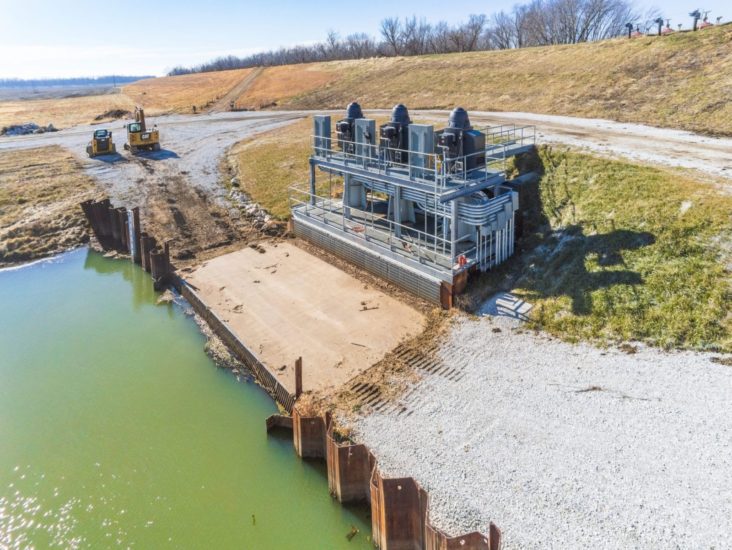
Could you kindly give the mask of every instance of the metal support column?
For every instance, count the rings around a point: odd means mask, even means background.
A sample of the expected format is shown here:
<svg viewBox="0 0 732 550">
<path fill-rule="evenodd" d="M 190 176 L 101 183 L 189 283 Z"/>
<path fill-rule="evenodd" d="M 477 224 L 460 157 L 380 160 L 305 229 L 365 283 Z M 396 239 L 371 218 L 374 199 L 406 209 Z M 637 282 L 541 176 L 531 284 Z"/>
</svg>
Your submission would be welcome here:
<svg viewBox="0 0 732 550">
<path fill-rule="evenodd" d="M 395 227 L 394 234 L 397 238 L 401 238 L 401 186 L 394 186 L 394 194 L 392 198 L 393 202 L 393 206 L 392 210 L 395 223 L 396 223 Z"/>
<path fill-rule="evenodd" d="M 456 242 L 458 238 L 458 203 L 456 199 L 451 202 L 451 210 L 450 229 L 451 237 L 450 235 L 451 245 L 451 259 L 453 266 L 456 262 Z"/>
<path fill-rule="evenodd" d="M 343 177 L 343 215 L 346 220 L 351 218 L 350 210 L 350 206 L 352 203 L 351 196 L 352 192 L 351 181 L 352 175 L 346 173 Z"/>
<path fill-rule="evenodd" d="M 315 164 L 314 159 L 311 158 L 309 162 L 310 168 L 310 204 L 314 206 L 315 205 L 316 175 Z"/>
</svg>

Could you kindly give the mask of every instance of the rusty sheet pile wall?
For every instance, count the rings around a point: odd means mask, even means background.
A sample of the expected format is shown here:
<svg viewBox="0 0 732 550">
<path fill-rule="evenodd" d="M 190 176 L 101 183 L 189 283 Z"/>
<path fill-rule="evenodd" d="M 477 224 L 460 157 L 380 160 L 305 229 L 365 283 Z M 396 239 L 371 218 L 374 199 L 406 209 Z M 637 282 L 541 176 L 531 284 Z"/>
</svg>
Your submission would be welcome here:
<svg viewBox="0 0 732 550">
<path fill-rule="evenodd" d="M 429 496 L 413 478 L 384 478 L 379 471 L 376 459 L 366 446 L 348 441 L 339 441 L 332 422 L 329 416 L 302 416 L 295 405 L 292 415 L 293 443 L 296 451 L 300 457 L 325 457 L 327 464 L 328 483 L 331 494 L 341 502 L 369 502 L 371 507 L 373 541 L 383 550 L 499 550 L 501 537 L 500 531 L 492 522 L 488 534 L 474 532 L 453 538 L 431 525 L 429 518 Z"/>
<path fill-rule="evenodd" d="M 141 230 L 139 208 L 133 208 L 131 212 L 125 207 L 115 208 L 107 198 L 98 201 L 88 200 L 81 203 L 80 205 L 100 246 L 106 251 L 114 250 L 123 254 L 129 254 L 132 260 L 151 274 L 155 289 L 160 290 L 169 282 L 174 270 L 170 262 L 169 243 L 164 243 L 162 248 L 158 247 L 156 239 Z"/>
</svg>

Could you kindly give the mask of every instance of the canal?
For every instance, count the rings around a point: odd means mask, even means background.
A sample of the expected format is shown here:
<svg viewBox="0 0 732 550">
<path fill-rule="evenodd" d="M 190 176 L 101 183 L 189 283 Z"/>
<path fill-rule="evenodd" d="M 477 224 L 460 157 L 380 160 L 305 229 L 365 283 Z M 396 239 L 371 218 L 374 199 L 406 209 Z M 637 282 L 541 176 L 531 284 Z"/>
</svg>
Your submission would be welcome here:
<svg viewBox="0 0 732 550">
<path fill-rule="evenodd" d="M 291 438 L 265 436 L 265 418 L 277 410 L 271 399 L 257 385 L 218 368 L 204 352 L 205 339 L 183 306 L 172 304 L 157 305 L 150 277 L 128 261 L 107 258 L 82 248 L 46 262 L 0 272 L 0 548 L 84 547 L 299 549 L 371 548 L 366 510 L 345 508 L 329 496 L 324 464 L 300 461 L 293 452 Z M 361 531 L 351 540 L 347 540 L 353 526 Z"/>
</svg>

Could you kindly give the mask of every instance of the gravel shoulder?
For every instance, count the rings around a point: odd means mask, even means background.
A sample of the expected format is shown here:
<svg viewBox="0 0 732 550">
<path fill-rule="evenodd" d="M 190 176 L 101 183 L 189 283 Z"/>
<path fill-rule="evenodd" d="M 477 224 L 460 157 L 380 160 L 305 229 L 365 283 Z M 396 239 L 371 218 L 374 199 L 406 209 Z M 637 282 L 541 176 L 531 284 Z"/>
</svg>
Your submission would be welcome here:
<svg viewBox="0 0 732 550">
<path fill-rule="evenodd" d="M 732 543 L 732 368 L 711 361 L 713 355 L 696 353 L 667 353 L 641 347 L 624 351 L 569 344 L 524 330 L 517 320 L 504 317 L 471 318 L 460 315 L 437 352 L 445 365 L 462 373 L 455 381 L 436 375 L 424 376 L 403 393 L 409 396 L 386 412 L 363 411 L 353 427 L 356 439 L 372 448 L 386 476 L 413 476 L 430 494 L 433 523 L 452 534 L 478 529 L 486 532 L 490 520 L 503 529 L 505 548 L 728 548 Z"/>
</svg>

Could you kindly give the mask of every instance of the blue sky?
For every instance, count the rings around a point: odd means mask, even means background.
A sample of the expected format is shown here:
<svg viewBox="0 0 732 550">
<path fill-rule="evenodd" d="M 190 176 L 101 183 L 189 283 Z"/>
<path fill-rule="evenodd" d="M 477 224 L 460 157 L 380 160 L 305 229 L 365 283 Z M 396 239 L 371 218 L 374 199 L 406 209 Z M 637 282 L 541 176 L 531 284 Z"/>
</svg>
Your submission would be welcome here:
<svg viewBox="0 0 732 550">
<path fill-rule="evenodd" d="M 330 28 L 344 35 L 362 31 L 377 36 L 379 21 L 388 16 L 419 16 L 433 22 L 441 19 L 453 23 L 466 19 L 469 14 L 509 10 L 517 2 L 500 0 L 489 2 L 414 0 L 371 0 L 363 3 L 349 2 L 277 0 L 222 1 L 154 0 L 147 2 L 104 2 L 85 0 L 0 0 L 0 77 L 38 78 L 111 74 L 162 74 L 176 64 L 190 65 L 228 54 L 243 55 L 260 50 L 322 40 Z M 672 26 L 680 22 L 689 27 L 688 12 L 695 8 L 711 10 L 710 20 L 721 14 L 725 21 L 732 19 L 732 7 L 726 6 L 728 0 L 673 0 L 660 2 L 637 0 L 642 9 L 657 5 L 672 22 Z M 135 12 L 141 15 L 140 22 L 134 20 Z"/>
</svg>

